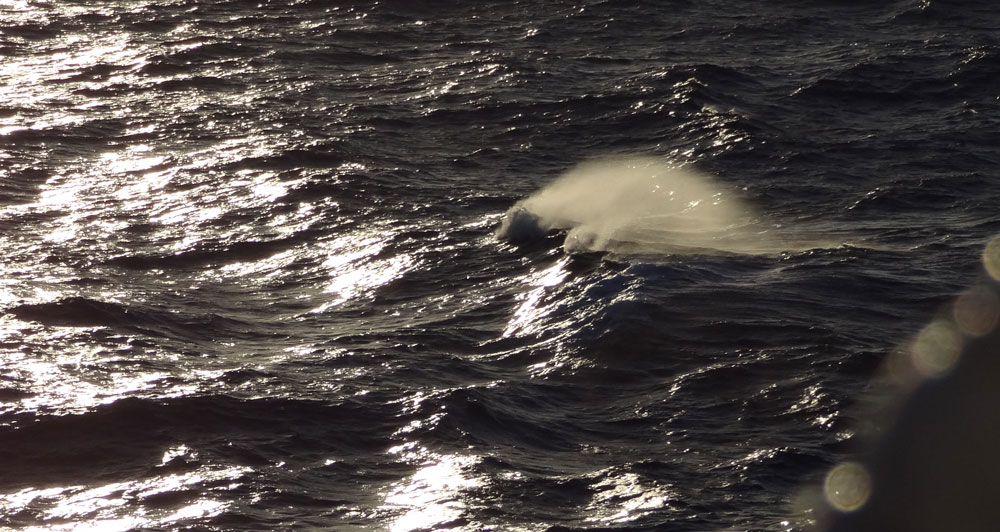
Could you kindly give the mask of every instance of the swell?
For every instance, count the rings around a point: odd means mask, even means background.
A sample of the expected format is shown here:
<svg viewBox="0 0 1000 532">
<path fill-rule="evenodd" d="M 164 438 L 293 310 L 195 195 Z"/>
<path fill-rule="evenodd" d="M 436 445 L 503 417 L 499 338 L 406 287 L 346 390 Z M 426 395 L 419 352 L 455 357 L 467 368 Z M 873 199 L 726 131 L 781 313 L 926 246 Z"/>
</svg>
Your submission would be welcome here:
<svg viewBox="0 0 1000 532">
<path fill-rule="evenodd" d="M 16 24 L 10 25 L 4 28 L 4 36 L 24 39 L 30 41 L 38 41 L 56 38 L 63 34 L 61 23 L 43 22 Z"/>
<path fill-rule="evenodd" d="M 157 337 L 209 341 L 221 338 L 273 338 L 275 333 L 263 332 L 259 325 L 212 312 L 198 314 L 135 304 L 128 305 L 76 296 L 64 298 L 52 302 L 14 305 L 5 311 L 22 321 L 31 321 L 54 327 L 104 327 L 126 332 L 143 334 Z"/>
<path fill-rule="evenodd" d="M 23 168 L 12 168 L 0 182 L 0 204 L 14 204 L 29 203 L 35 201 L 41 186 L 49 179 L 50 175 L 48 171 L 36 168 Z"/>
<path fill-rule="evenodd" d="M 335 403 L 304 399 L 239 399 L 224 395 L 148 399 L 127 398 L 97 407 L 87 413 L 71 415 L 49 415 L 28 413 L 6 416 L 0 428 L 4 444 L 0 450 L 0 465 L 7 473 L 0 482 L 6 490 L 27 486 L 64 485 L 69 482 L 91 482 L 96 478 L 144 476 L 158 474 L 164 453 L 169 447 L 184 444 L 195 449 L 207 463 L 255 467 L 319 453 L 347 455 L 364 454 L 367 450 L 386 446 L 396 425 L 392 415 L 374 415 L 379 406 L 346 400 Z"/>
<path fill-rule="evenodd" d="M 887 50 L 854 62 L 846 53 L 837 59 L 844 65 L 816 77 L 795 91 L 793 98 L 849 103 L 852 108 L 872 109 L 878 112 L 895 111 L 900 113 L 897 119 L 904 124 L 924 113 L 937 113 L 939 109 L 965 105 L 974 107 L 986 103 L 981 100 L 990 96 L 984 91 L 1000 69 L 1000 61 L 995 46 L 991 44 L 976 44 L 971 38 L 967 49 L 958 48 L 949 34 L 939 33 L 928 39 L 921 54 L 909 54 L 909 46 L 895 44 L 886 46 Z"/>
<path fill-rule="evenodd" d="M 420 402 L 413 414 L 434 421 L 420 424 L 413 435 L 420 436 L 422 441 L 446 448 L 465 445 L 503 449 L 528 449 L 547 452 L 572 452 L 589 443 L 607 443 L 615 439 L 640 440 L 642 433 L 654 432 L 656 422 L 638 417 L 629 408 L 630 392 L 597 407 L 591 400 L 596 393 L 612 393 L 619 383 L 593 384 L 596 389 L 566 380 L 562 382 L 525 382 L 509 381 L 497 386 L 472 386 L 436 391 Z M 588 416 L 587 409 L 604 408 L 603 416 Z M 631 386 L 649 385 L 651 380 L 647 375 L 644 382 L 630 381 Z M 620 431 L 627 424 L 631 434 L 624 434 Z M 580 424 L 586 418 L 594 422 Z"/>
<path fill-rule="evenodd" d="M 318 236 L 318 231 L 302 230 L 288 237 L 271 240 L 230 242 L 217 243 L 209 242 L 201 244 L 194 249 L 172 254 L 134 254 L 124 255 L 107 260 L 104 264 L 134 270 L 188 270 L 265 259 L 311 241 Z"/>
<path fill-rule="evenodd" d="M 683 111 L 698 113 L 706 106 L 744 107 L 750 104 L 746 97 L 764 89 L 763 80 L 747 71 L 710 63 L 689 63 L 658 67 L 649 67 L 624 79 L 599 84 L 597 90 L 583 93 L 576 90 L 575 83 L 566 72 L 545 72 L 548 77 L 560 76 L 549 83 L 562 89 L 554 97 L 524 101 L 518 97 L 520 90 L 510 90 L 510 99 L 461 100 L 452 105 L 434 105 L 428 112 L 428 116 L 446 122 L 471 119 L 490 120 L 538 119 L 545 117 L 608 116 L 627 114 L 635 119 L 642 119 L 649 109 L 667 109 L 660 102 L 669 102 L 669 110 L 674 112 Z M 514 63 L 508 67 L 520 77 L 530 76 L 538 67 L 528 64 Z M 634 107 L 638 100 L 648 100 L 650 106 Z"/>
<path fill-rule="evenodd" d="M 279 170 L 314 168 L 335 168 L 349 161 L 344 153 L 344 148 L 335 144 L 319 147 L 284 149 L 279 154 L 256 157 L 246 157 L 223 166 L 222 170 L 232 172 L 251 169 L 258 170 Z"/>
</svg>

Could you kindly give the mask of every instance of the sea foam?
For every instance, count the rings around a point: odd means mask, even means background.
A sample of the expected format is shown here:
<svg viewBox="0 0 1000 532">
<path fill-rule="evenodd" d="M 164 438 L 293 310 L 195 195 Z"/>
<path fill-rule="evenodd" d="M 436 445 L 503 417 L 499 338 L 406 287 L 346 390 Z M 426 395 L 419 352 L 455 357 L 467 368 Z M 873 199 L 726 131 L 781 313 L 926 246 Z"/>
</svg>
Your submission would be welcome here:
<svg viewBox="0 0 1000 532">
<path fill-rule="evenodd" d="M 543 237 L 552 230 L 566 230 L 564 247 L 569 251 L 582 250 L 640 253 L 728 252 L 737 253 L 765 253 L 779 249 L 752 207 L 728 188 L 693 170 L 674 166 L 649 156 L 588 161 L 575 167 L 550 184 L 508 210 L 497 232 L 497 236 L 516 242 L 529 241 Z"/>
</svg>

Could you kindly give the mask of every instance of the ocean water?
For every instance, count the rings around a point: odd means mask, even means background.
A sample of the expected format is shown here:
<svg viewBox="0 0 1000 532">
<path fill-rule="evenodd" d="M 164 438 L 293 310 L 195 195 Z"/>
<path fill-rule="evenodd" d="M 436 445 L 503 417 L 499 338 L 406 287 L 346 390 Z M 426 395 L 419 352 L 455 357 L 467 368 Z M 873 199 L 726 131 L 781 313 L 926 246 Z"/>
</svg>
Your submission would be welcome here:
<svg viewBox="0 0 1000 532">
<path fill-rule="evenodd" d="M 755 2 L 707 1 L 442 2 L 287 0 L 0 0 L 0 528 L 7 530 L 392 530 L 805 531 L 865 515 L 869 474 L 863 463 L 868 435 L 882 433 L 882 399 L 949 371 L 965 339 L 987 334 L 994 325 L 1000 245 L 986 246 L 999 231 L 1000 17 L 991 3 L 932 0 Z"/>
</svg>

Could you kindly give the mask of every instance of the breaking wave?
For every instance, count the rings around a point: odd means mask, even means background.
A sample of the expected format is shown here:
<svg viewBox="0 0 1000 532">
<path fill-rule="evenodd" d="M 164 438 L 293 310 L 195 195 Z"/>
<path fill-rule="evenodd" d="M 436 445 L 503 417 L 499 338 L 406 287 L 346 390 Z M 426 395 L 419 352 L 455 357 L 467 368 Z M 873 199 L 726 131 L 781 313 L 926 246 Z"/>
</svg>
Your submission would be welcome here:
<svg viewBox="0 0 1000 532">
<path fill-rule="evenodd" d="M 721 252 L 755 254 L 779 251 L 783 248 L 750 205 L 725 187 L 691 169 L 675 167 L 650 157 L 633 157 L 590 161 L 577 166 L 552 183 L 508 210 L 497 232 L 498 237 L 519 243 L 536 240 L 555 230 L 566 231 L 564 246 L 567 251 L 585 250 L 630 253 L 650 253 Z"/>
</svg>

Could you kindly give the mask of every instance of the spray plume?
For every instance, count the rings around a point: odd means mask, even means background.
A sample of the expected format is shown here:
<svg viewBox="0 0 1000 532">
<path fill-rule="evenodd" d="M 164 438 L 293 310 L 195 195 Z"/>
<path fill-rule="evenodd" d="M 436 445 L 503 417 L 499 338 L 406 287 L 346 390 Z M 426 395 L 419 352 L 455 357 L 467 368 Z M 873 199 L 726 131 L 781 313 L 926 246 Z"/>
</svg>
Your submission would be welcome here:
<svg viewBox="0 0 1000 532">
<path fill-rule="evenodd" d="M 565 248 L 570 251 L 583 250 L 643 253 L 727 252 L 756 254 L 780 251 L 758 224 L 756 215 L 748 205 L 710 179 L 691 170 L 672 167 L 652 158 L 635 157 L 591 161 L 577 166 L 543 189 L 517 204 L 507 212 L 497 235 L 515 242 L 523 242 L 543 237 L 551 230 L 566 230 Z"/>
</svg>

